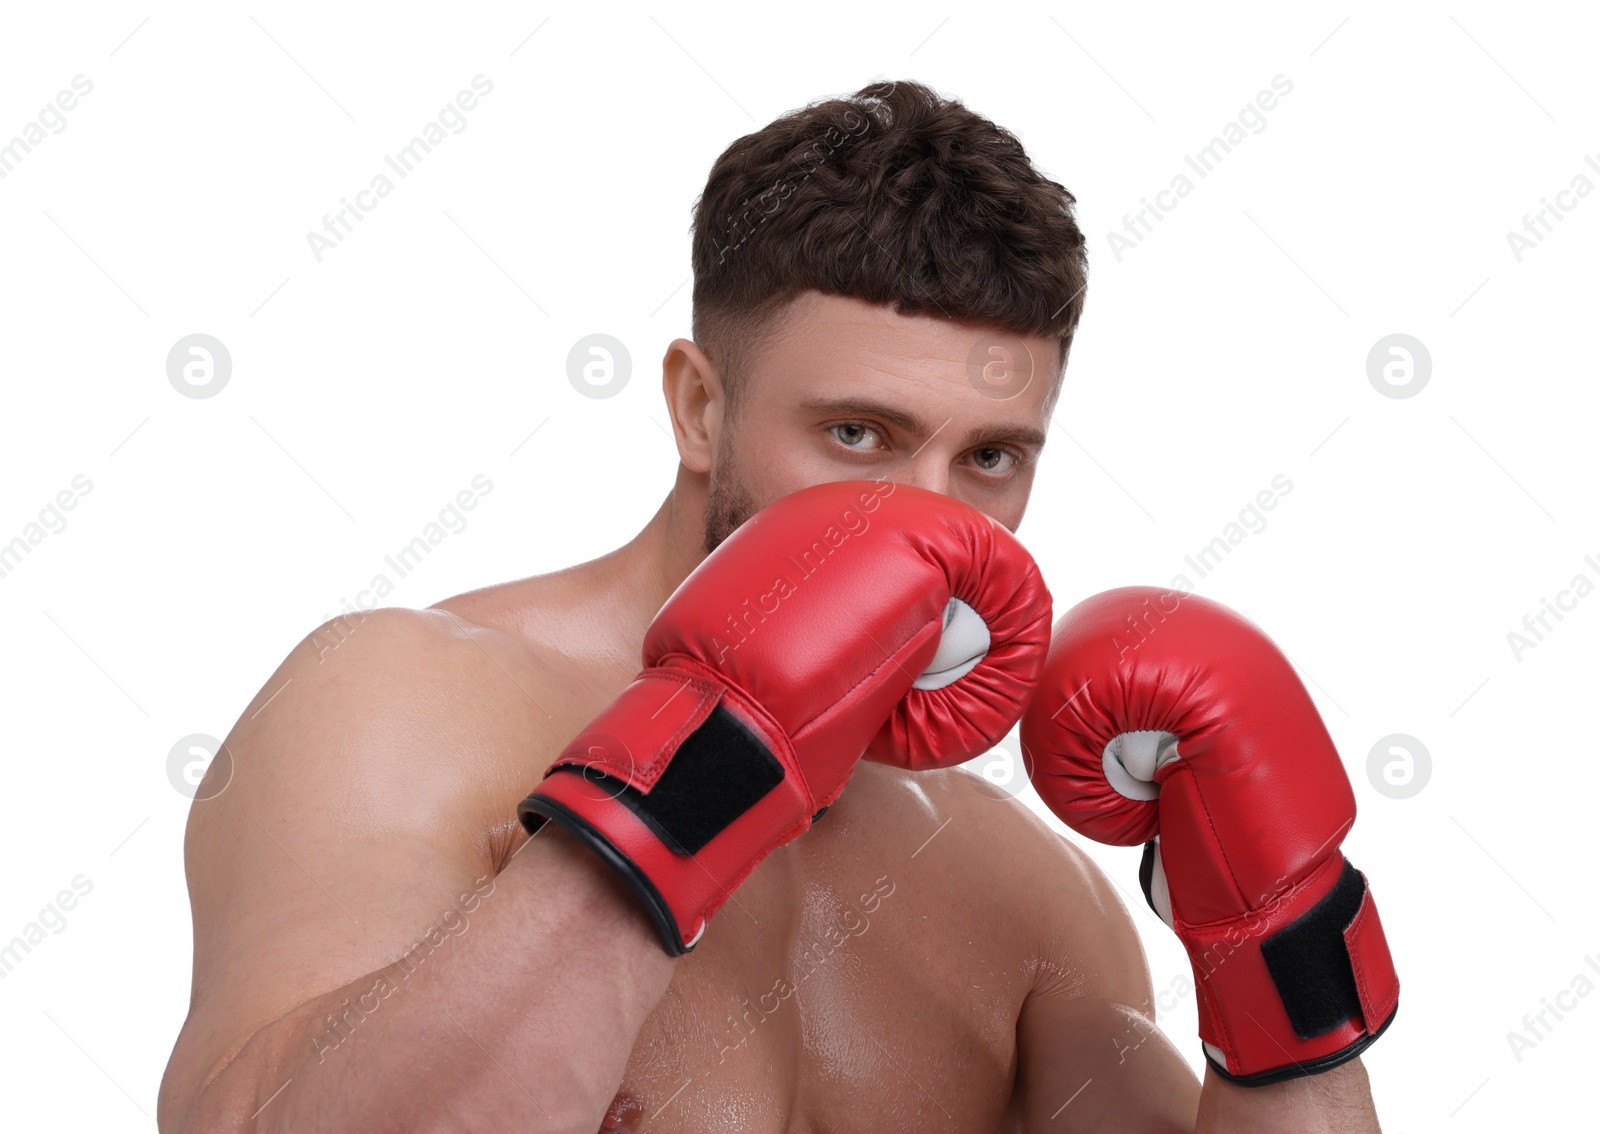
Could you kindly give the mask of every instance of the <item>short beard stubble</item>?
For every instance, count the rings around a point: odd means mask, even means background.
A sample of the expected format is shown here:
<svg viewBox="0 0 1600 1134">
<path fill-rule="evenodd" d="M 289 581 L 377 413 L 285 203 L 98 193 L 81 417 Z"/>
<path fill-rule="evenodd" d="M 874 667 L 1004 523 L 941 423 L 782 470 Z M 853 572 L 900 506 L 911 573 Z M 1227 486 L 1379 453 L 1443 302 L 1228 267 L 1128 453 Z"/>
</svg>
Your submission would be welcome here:
<svg viewBox="0 0 1600 1134">
<path fill-rule="evenodd" d="M 757 510 L 755 503 L 739 473 L 733 458 L 731 439 L 732 429 L 730 420 L 719 441 L 717 457 L 710 475 L 704 524 L 705 530 L 703 549 L 708 556 L 735 530 Z"/>
</svg>

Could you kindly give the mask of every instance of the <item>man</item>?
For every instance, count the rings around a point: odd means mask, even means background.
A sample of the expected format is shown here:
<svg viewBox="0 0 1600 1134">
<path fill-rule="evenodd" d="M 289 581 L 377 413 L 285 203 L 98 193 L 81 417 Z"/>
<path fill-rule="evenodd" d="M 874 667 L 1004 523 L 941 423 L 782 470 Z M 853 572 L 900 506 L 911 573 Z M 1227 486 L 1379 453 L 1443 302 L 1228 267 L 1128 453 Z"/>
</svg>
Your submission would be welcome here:
<svg viewBox="0 0 1600 1134">
<path fill-rule="evenodd" d="M 1017 802 L 980 793 L 967 773 L 860 763 L 824 815 L 766 854 L 706 924 L 686 926 L 679 957 L 633 885 L 569 825 L 547 821 L 529 840 L 517 809 L 566 749 L 631 686 L 664 603 L 713 550 L 737 553 L 747 519 L 811 486 L 859 480 L 946 496 L 1014 531 L 1022 518 L 1085 288 L 1083 242 L 1065 189 L 1035 172 L 1011 135 L 916 83 L 882 83 L 787 116 L 732 145 L 715 164 L 695 218 L 695 337 L 667 347 L 662 380 L 681 464 L 660 510 L 630 542 L 591 563 L 454 597 L 424 611 L 382 610 L 321 628 L 290 652 L 227 737 L 236 771 L 227 791 L 194 806 L 185 850 L 195 922 L 194 997 L 160 1092 L 163 1130 L 447 1129 L 1376 1131 L 1360 1059 L 1277 1085 L 1243 1087 L 1208 1071 L 1203 1088 L 1152 1020 L 1152 984 L 1131 920 L 1105 877 Z"/>
</svg>

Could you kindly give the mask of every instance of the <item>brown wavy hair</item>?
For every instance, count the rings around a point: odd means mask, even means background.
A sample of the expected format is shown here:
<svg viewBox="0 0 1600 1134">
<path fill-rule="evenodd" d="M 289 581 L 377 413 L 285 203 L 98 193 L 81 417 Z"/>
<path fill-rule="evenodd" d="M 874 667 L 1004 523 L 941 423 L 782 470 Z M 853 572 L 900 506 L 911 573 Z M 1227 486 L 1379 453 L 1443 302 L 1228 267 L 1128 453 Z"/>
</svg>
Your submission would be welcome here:
<svg viewBox="0 0 1600 1134">
<path fill-rule="evenodd" d="M 777 336 L 787 304 L 807 289 L 892 306 L 901 314 L 933 314 L 1014 333 L 1053 337 L 1060 343 L 1054 379 L 1058 387 L 1084 301 L 1087 278 L 1086 241 L 1074 218 L 1075 196 L 1034 168 L 1017 137 L 959 103 L 913 81 L 878 81 L 849 96 L 811 103 L 732 143 L 717 159 L 693 211 L 693 338 L 722 373 L 730 402 L 735 401 L 750 359 Z"/>
</svg>

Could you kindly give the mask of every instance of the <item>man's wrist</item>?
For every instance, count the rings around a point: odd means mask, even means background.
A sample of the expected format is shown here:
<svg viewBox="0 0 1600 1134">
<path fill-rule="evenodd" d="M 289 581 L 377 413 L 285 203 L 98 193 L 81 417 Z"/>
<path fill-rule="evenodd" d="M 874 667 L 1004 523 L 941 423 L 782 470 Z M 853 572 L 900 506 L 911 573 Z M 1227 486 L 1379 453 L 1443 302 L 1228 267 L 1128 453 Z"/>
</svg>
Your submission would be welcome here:
<svg viewBox="0 0 1600 1134">
<path fill-rule="evenodd" d="M 542 924 L 554 926 L 558 932 L 582 936 L 600 933 L 641 953 L 671 961 L 662 950 L 656 928 L 629 885 L 559 823 L 546 823 L 513 855 L 503 874 L 535 878 Z"/>
<path fill-rule="evenodd" d="M 1208 1064 L 1204 1078 L 1194 1134 L 1354 1134 L 1378 1134 L 1380 1129 L 1372 1100 L 1367 1073 L 1359 1057 L 1321 1074 L 1252 1088 L 1227 1081 Z"/>
</svg>

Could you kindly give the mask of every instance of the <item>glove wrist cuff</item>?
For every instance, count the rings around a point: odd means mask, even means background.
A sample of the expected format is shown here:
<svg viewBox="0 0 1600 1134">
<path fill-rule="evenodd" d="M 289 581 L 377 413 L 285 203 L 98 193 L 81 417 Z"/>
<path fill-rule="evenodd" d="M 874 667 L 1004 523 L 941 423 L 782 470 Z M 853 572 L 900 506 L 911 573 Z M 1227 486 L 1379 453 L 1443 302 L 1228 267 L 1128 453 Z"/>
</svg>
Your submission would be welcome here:
<svg viewBox="0 0 1600 1134">
<path fill-rule="evenodd" d="M 1222 1076 L 1245 1085 L 1260 1085 L 1323 1072 L 1359 1055 L 1389 1024 L 1397 1007 L 1398 981 L 1377 911 L 1363 875 L 1340 855 L 1326 861 L 1278 901 L 1229 921 L 1198 926 L 1177 922 L 1177 931 L 1190 956 L 1195 975 L 1201 1034 L 1208 1063 Z"/>
<path fill-rule="evenodd" d="M 679 956 L 693 949 L 711 916 L 766 855 L 808 827 L 814 811 L 806 787 L 795 771 L 789 743 L 758 708 L 730 687 L 698 675 L 661 668 L 645 671 L 564 750 L 547 772 L 543 783 L 519 805 L 518 816 L 530 834 L 554 819 L 612 868 L 635 892 L 651 918 L 669 955 Z"/>
</svg>

